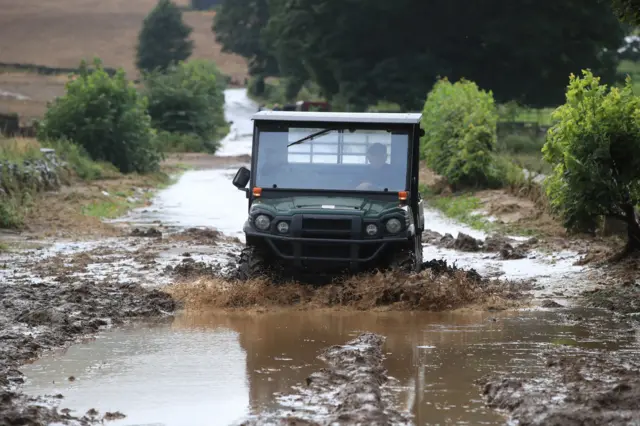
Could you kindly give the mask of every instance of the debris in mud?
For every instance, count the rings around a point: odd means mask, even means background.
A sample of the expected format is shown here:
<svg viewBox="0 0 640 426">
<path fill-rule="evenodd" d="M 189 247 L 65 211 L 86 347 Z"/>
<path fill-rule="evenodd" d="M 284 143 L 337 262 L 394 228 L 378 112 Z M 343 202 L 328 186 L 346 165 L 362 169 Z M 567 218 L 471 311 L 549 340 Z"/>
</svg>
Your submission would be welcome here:
<svg viewBox="0 0 640 426">
<path fill-rule="evenodd" d="M 211 277 L 219 277 L 222 273 L 222 266 L 218 264 L 212 264 L 204 262 L 198 262 L 193 259 L 190 254 L 188 256 L 182 255 L 186 257 L 181 262 L 175 266 L 167 266 L 166 271 L 171 273 L 175 276 L 182 278 Z"/>
<path fill-rule="evenodd" d="M 483 277 L 474 269 L 470 269 L 466 271 L 458 268 L 455 264 L 450 267 L 445 259 L 436 260 L 438 259 L 434 259 L 430 261 L 423 262 L 422 269 L 430 269 L 434 274 L 439 275 L 446 274 L 453 277 L 456 273 L 463 272 L 467 279 L 474 281 L 482 281 Z"/>
<path fill-rule="evenodd" d="M 566 349 L 547 356 L 548 377 L 523 380 L 508 378 L 488 380 L 484 379 L 479 383 L 485 387 L 483 393 L 490 407 L 506 411 L 512 419 L 520 424 L 535 425 L 627 425 L 640 423 L 640 365 L 634 352 L 580 352 L 580 349 Z"/>
<path fill-rule="evenodd" d="M 185 230 L 185 231 L 172 235 L 171 239 L 179 241 L 188 241 L 200 244 L 209 245 L 217 243 L 220 239 L 224 238 L 223 234 L 216 229 L 212 228 L 197 228 L 193 227 Z"/>
<path fill-rule="evenodd" d="M 550 299 L 547 299 L 543 301 L 542 300 L 541 307 L 546 308 L 560 308 L 564 307 L 564 306 Z"/>
<path fill-rule="evenodd" d="M 364 333 L 345 344 L 329 347 L 318 358 L 326 363 L 327 367 L 310 375 L 304 384 L 294 387 L 297 393 L 280 397 L 279 402 L 284 408 L 276 412 L 259 414 L 242 422 L 242 426 L 260 426 L 274 424 L 332 425 L 337 424 L 405 425 L 412 424 L 408 415 L 393 408 L 390 394 L 384 385 L 390 380 L 383 365 L 384 356 L 382 351 L 384 337 L 371 333 Z"/>
<path fill-rule="evenodd" d="M 143 230 L 136 228 L 132 231 L 130 235 L 136 237 L 162 238 L 162 232 L 153 227 Z"/>
<path fill-rule="evenodd" d="M 604 309 L 621 314 L 631 315 L 638 319 L 640 314 L 640 285 L 627 281 L 625 286 L 625 284 L 603 288 L 599 288 L 595 290 L 587 292 L 583 294 L 587 306 Z"/>
<path fill-rule="evenodd" d="M 432 244 L 445 248 L 468 252 L 491 252 L 498 253 L 498 258 L 504 260 L 521 259 L 526 257 L 531 244 L 535 244 L 536 240 L 532 238 L 524 243 L 516 244 L 516 241 L 500 235 L 492 235 L 487 237 L 484 241 L 474 238 L 469 235 L 459 232 L 455 239 L 449 232 L 444 235 L 434 231 L 427 230 L 423 232 L 423 241 Z"/>
</svg>

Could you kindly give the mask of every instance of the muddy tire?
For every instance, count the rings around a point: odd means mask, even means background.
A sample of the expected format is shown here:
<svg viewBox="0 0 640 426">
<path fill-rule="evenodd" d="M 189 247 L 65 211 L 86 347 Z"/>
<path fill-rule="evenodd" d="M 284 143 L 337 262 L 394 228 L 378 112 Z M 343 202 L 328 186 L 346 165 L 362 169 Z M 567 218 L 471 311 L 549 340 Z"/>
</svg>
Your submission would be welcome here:
<svg viewBox="0 0 640 426">
<path fill-rule="evenodd" d="M 268 276 L 268 266 L 266 253 L 261 248 L 253 246 L 246 246 L 241 252 L 239 258 L 237 272 L 238 278 L 241 280 L 246 280 L 255 278 Z"/>
<path fill-rule="evenodd" d="M 392 254 L 389 264 L 389 269 L 394 270 L 399 270 L 405 272 L 418 272 L 421 270 L 422 262 L 422 240 L 421 235 L 416 235 L 412 240 L 412 244 L 398 250 Z"/>
</svg>

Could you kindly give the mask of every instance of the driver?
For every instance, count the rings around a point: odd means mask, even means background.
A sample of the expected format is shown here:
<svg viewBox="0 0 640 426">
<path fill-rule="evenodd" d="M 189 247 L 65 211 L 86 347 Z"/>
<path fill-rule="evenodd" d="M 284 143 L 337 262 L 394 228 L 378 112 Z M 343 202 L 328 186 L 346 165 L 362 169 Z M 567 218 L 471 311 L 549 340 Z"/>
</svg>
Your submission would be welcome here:
<svg viewBox="0 0 640 426">
<path fill-rule="evenodd" d="M 359 190 L 369 190 L 382 189 L 392 181 L 393 172 L 390 165 L 386 164 L 387 154 L 387 150 L 386 146 L 380 143 L 374 143 L 369 148 L 367 152 L 367 159 L 370 164 L 367 171 L 367 179 L 355 188 Z"/>
</svg>

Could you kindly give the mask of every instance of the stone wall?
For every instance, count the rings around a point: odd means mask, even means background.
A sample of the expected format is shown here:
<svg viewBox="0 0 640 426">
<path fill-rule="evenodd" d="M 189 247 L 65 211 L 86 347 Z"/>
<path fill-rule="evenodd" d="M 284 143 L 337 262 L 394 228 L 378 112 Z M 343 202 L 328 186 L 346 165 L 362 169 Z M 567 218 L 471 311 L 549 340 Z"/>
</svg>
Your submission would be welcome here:
<svg viewBox="0 0 640 426">
<path fill-rule="evenodd" d="M 0 197 L 8 195 L 15 192 L 20 192 L 26 190 L 43 191 L 59 189 L 61 182 L 61 174 L 66 168 L 66 164 L 59 159 L 53 149 L 43 148 L 41 150 L 43 155 L 41 159 L 35 160 L 27 160 L 20 164 L 4 161 L 0 161 Z"/>
</svg>

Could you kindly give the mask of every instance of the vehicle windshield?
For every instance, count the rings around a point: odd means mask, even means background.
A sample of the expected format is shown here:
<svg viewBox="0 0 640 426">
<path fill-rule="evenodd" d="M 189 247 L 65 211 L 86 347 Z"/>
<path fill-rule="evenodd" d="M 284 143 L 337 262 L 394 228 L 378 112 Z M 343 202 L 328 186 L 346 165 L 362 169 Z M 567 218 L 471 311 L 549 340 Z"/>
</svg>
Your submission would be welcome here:
<svg viewBox="0 0 640 426">
<path fill-rule="evenodd" d="M 276 129 L 270 128 L 259 128 L 257 161 L 255 167 L 256 186 L 266 188 L 342 190 L 401 191 L 406 189 L 409 134 L 407 130 L 395 131 L 363 129 L 339 130 L 328 128 L 309 128 L 280 126 Z M 318 136 L 296 143 L 306 137 L 320 132 Z"/>
</svg>

